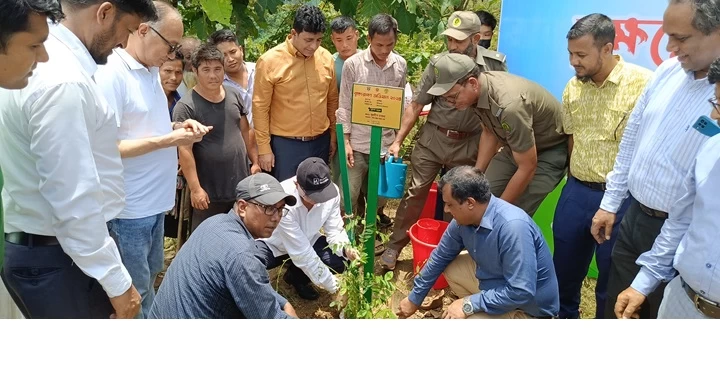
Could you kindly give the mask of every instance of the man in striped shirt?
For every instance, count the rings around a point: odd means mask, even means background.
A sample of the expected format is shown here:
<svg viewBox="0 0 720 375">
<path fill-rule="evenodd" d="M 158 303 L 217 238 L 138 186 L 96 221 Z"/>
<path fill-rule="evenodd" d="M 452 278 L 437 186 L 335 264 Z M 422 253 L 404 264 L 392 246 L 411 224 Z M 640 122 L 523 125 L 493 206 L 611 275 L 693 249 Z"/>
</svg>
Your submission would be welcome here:
<svg viewBox="0 0 720 375">
<path fill-rule="evenodd" d="M 710 65 L 720 54 L 720 0 L 671 0 L 664 15 L 663 28 L 668 37 L 667 50 L 677 56 L 666 61 L 657 68 L 630 116 L 613 169 L 608 175 L 606 190 L 598 211 L 592 220 L 591 232 L 600 245 L 611 238 L 616 216 L 624 200 L 631 195 L 633 199 L 621 223 L 617 240 L 612 252 L 605 313 L 605 317 L 613 317 L 615 304 L 618 294 L 629 286 L 640 268 L 635 262 L 642 253 L 652 248 L 671 207 L 679 196 L 683 181 L 698 151 L 708 138 L 691 127 L 698 117 L 707 114 L 707 99 L 714 94 L 714 87 L 708 82 L 707 73 Z M 664 287 L 661 286 L 648 296 L 639 313 L 640 318 L 656 318 Z"/>
<path fill-rule="evenodd" d="M 612 20 L 604 15 L 596 13 L 582 18 L 571 28 L 567 36 L 570 61 L 577 74 L 569 81 L 563 93 L 563 120 L 560 132 L 569 135 L 570 171 L 555 212 L 553 226 L 553 234 L 555 250 L 553 258 L 560 292 L 560 318 L 578 318 L 581 287 L 594 253 L 597 260 L 599 275 L 595 291 L 597 306 L 595 316 L 601 319 L 603 315 L 611 251 L 617 231 L 610 240 L 598 246 L 589 230 L 592 218 L 602 200 L 607 174 L 612 168 L 629 115 L 652 73 L 649 69 L 625 62 L 620 56 L 612 55 L 616 32 Z M 614 225 L 618 226 L 630 202 L 626 200 L 619 210 Z"/>
</svg>

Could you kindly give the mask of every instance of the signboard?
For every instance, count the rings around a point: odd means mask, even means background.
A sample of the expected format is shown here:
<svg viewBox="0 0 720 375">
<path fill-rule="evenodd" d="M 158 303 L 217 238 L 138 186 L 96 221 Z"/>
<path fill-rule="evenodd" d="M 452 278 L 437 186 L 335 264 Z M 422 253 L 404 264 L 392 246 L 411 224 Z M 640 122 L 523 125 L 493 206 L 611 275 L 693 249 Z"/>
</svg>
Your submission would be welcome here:
<svg viewBox="0 0 720 375">
<path fill-rule="evenodd" d="M 367 125 L 398 130 L 400 128 L 404 102 L 404 88 L 354 83 L 352 91 L 351 120 L 353 124 Z"/>
<path fill-rule="evenodd" d="M 575 74 L 569 62 L 566 35 L 572 25 L 583 16 L 596 12 L 604 14 L 614 20 L 616 30 L 615 49 L 614 53 L 622 56 L 624 60 L 647 68 L 654 71 L 658 65 L 672 56 L 665 49 L 667 38 L 662 29 L 662 17 L 668 2 L 664 1 L 592 0 L 578 1 L 556 0 L 533 1 L 523 0 L 504 0 L 502 4 L 498 50 L 506 54 L 509 71 L 539 83 L 560 99 L 564 88 L 569 79 Z"/>
</svg>

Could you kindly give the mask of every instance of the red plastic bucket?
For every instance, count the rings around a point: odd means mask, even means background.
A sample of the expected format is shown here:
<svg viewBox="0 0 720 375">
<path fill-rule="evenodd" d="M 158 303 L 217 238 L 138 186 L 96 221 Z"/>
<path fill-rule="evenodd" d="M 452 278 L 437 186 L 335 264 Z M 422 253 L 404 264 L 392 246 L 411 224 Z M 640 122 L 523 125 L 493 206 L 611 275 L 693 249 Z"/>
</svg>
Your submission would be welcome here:
<svg viewBox="0 0 720 375">
<path fill-rule="evenodd" d="M 445 230 L 440 231 L 441 222 L 433 219 L 423 218 L 418 220 L 417 225 L 418 226 L 417 233 L 417 238 L 422 242 L 429 244 L 439 244 L 440 239 Z"/>
<path fill-rule="evenodd" d="M 424 207 L 420 216 L 420 218 L 434 218 L 436 209 L 437 197 L 438 192 L 437 191 L 437 182 L 433 182 L 427 197 Z"/>
<path fill-rule="evenodd" d="M 420 221 L 412 225 L 408 232 L 411 241 L 413 252 L 413 273 L 418 274 L 428 260 L 431 253 L 437 246 L 442 235 L 446 230 L 449 223 L 442 221 L 430 220 L 436 223 L 436 227 L 433 236 L 438 239 L 433 243 L 429 243 L 419 239 L 420 225 L 419 227 Z M 448 287 L 448 283 L 442 274 L 438 279 L 433 287 L 436 290 Z"/>
</svg>

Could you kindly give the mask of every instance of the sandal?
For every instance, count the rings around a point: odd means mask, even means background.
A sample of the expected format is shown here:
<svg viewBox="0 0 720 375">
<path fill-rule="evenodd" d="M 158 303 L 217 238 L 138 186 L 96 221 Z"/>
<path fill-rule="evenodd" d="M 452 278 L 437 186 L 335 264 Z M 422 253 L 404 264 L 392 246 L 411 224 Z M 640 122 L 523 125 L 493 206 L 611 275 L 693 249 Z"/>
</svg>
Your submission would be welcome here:
<svg viewBox="0 0 720 375">
<path fill-rule="evenodd" d="M 380 262 L 383 267 L 389 270 L 394 270 L 399 255 L 399 251 L 388 247 L 380 258 Z"/>
</svg>

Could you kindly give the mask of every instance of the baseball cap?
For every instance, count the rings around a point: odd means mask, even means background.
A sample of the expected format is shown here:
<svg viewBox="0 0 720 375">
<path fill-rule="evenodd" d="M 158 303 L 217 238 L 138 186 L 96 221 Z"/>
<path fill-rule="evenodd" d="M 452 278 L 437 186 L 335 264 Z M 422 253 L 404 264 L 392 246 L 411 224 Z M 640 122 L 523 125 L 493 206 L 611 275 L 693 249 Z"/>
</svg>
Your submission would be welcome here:
<svg viewBox="0 0 720 375">
<path fill-rule="evenodd" d="M 326 202 L 338 196 L 338 192 L 331 180 L 330 175 L 330 169 L 323 159 L 315 157 L 310 157 L 301 162 L 297 169 L 296 178 L 298 183 L 307 196 L 316 203 L 321 203 Z"/>
<path fill-rule="evenodd" d="M 254 200 L 261 204 L 268 205 L 274 205 L 283 200 L 287 205 L 294 206 L 297 202 L 296 197 L 285 192 L 278 180 L 266 173 L 259 173 L 247 177 L 238 183 L 235 190 L 236 194 L 236 199 L 242 199 L 246 201 Z"/>
<path fill-rule="evenodd" d="M 477 14 L 471 11 L 457 11 L 452 13 L 448 20 L 448 28 L 441 34 L 446 35 L 458 40 L 464 40 L 468 38 L 473 34 L 481 32 L 480 31 L 481 22 Z"/>
<path fill-rule="evenodd" d="M 426 93 L 435 96 L 441 96 L 448 92 L 457 82 L 468 74 L 474 69 L 476 62 L 471 58 L 463 54 L 453 53 L 448 53 L 437 60 L 435 64 L 436 82 Z"/>
</svg>

